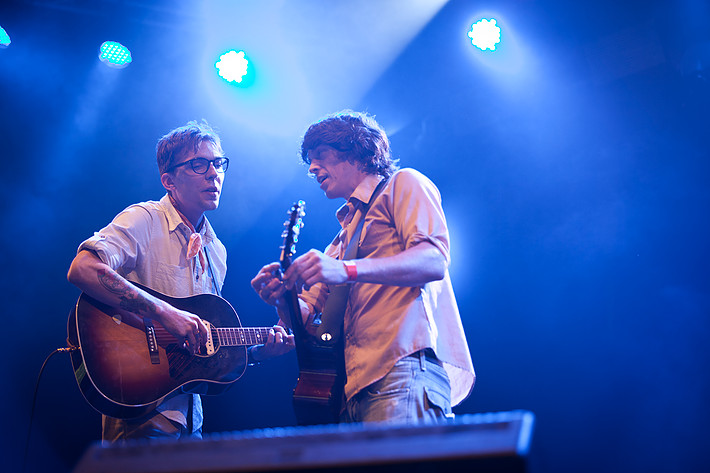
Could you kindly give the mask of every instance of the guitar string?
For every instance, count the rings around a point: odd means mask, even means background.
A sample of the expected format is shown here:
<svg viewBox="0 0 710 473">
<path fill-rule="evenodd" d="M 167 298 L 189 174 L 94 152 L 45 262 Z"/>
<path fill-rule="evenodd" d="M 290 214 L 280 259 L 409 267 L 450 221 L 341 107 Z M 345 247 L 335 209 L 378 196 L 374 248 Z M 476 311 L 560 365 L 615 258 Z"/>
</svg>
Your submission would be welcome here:
<svg viewBox="0 0 710 473">
<path fill-rule="evenodd" d="M 264 343 L 271 329 L 272 328 L 254 328 L 247 327 L 243 328 L 216 328 L 218 336 L 218 340 L 221 345 L 231 346 L 250 345 L 260 343 Z"/>
<path fill-rule="evenodd" d="M 213 327 L 211 331 L 213 340 L 216 339 L 221 346 L 243 346 L 264 343 L 268 337 L 271 327 L 261 327 L 225 328 Z M 175 337 L 166 331 L 156 327 L 156 338 L 161 346 L 177 342 Z"/>
</svg>

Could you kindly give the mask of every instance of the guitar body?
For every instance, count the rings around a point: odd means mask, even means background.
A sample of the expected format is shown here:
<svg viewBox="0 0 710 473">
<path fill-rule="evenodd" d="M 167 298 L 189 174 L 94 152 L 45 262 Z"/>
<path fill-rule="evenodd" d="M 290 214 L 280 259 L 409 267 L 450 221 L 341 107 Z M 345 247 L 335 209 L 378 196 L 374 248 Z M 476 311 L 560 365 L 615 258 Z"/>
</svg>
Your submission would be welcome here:
<svg viewBox="0 0 710 473">
<path fill-rule="evenodd" d="M 154 325 L 155 339 L 154 352 L 151 357 L 149 338 L 142 320 L 134 315 L 110 307 L 85 294 L 81 295 L 68 320 L 68 341 L 81 349 L 71 352 L 71 359 L 79 389 L 89 404 L 104 415 L 120 418 L 135 418 L 149 413 L 167 396 L 178 391 L 206 394 L 220 394 L 230 387 L 232 383 L 241 377 L 246 368 L 246 345 L 261 343 L 270 328 L 240 329 L 237 313 L 226 300 L 211 293 L 176 299 L 142 287 L 146 291 L 180 309 L 199 315 L 210 327 L 210 351 L 203 346 L 196 355 L 192 355 L 156 321 Z M 219 327 L 234 327 L 225 329 Z"/>
<path fill-rule="evenodd" d="M 293 405 L 298 425 L 338 424 L 342 405 L 345 380 L 344 349 L 342 334 L 342 323 L 337 327 L 332 327 L 340 332 L 330 334 L 322 339 L 306 330 L 301 314 L 297 294 L 293 291 L 288 291 L 284 294 L 294 335 L 299 368 L 299 377 L 293 393 Z M 284 241 L 280 261 L 282 272 L 287 269 L 295 252 L 295 243 L 303 223 L 302 218 L 305 213 L 305 202 L 299 201 L 291 208 L 289 220 L 284 225 L 288 228 L 284 234 Z"/>
<path fill-rule="evenodd" d="M 345 371 L 342 340 L 336 344 L 328 345 L 319 342 L 317 338 L 307 333 L 301 333 L 301 336 L 295 335 L 297 355 L 299 366 L 299 377 L 293 393 L 293 404 L 296 417 L 299 425 L 338 424 L 343 401 L 343 392 L 345 381 Z"/>
</svg>

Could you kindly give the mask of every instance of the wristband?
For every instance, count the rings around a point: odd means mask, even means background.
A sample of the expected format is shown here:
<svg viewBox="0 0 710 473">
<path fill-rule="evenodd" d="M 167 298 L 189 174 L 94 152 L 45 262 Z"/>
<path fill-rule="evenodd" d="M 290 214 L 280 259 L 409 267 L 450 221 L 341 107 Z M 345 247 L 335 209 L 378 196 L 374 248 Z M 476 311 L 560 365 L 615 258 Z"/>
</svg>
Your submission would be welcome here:
<svg viewBox="0 0 710 473">
<path fill-rule="evenodd" d="M 357 267 L 355 263 L 351 261 L 343 261 L 347 276 L 347 282 L 355 282 L 357 278 Z"/>
</svg>

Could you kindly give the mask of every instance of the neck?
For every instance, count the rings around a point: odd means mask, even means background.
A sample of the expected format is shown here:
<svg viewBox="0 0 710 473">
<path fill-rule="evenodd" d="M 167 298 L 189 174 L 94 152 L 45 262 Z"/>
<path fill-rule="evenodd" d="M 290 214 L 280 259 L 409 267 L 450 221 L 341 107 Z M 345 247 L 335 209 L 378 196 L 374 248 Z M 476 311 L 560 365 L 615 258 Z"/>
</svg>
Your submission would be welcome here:
<svg viewBox="0 0 710 473">
<path fill-rule="evenodd" d="M 197 219 L 197 223 L 195 224 L 191 219 L 191 222 L 193 225 L 196 232 L 199 232 L 201 229 L 203 225 L 205 220 L 204 218 L 204 214 L 200 214 L 199 218 Z"/>
<path fill-rule="evenodd" d="M 183 209 L 181 205 L 171 196 L 170 197 L 171 202 L 182 218 L 185 223 L 192 227 L 191 229 L 195 232 L 199 232 L 201 228 L 204 223 L 204 213 L 200 213 L 197 215 L 191 215 Z"/>
<path fill-rule="evenodd" d="M 355 176 L 353 184 L 354 184 L 352 190 L 348 196 L 346 197 L 346 201 L 347 201 L 352 197 L 356 190 L 359 186 L 370 174 L 360 171 L 358 175 Z"/>
</svg>

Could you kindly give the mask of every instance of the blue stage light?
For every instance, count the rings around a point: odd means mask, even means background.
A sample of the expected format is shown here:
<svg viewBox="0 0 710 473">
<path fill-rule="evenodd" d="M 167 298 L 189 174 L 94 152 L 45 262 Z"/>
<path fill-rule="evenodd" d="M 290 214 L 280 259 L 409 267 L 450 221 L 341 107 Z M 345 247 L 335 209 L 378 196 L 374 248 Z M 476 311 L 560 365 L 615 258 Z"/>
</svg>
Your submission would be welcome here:
<svg viewBox="0 0 710 473">
<path fill-rule="evenodd" d="M 473 24 L 468 34 L 473 45 L 484 51 L 487 49 L 494 51 L 497 45 L 501 40 L 500 29 L 496 24 L 496 20 L 494 19 L 488 20 L 484 18 Z"/>
<path fill-rule="evenodd" d="M 117 68 L 123 68 L 127 66 L 132 62 L 132 58 L 130 50 L 118 42 L 110 41 L 105 41 L 100 48 L 99 59 L 110 67 Z"/>
<path fill-rule="evenodd" d="M 0 48 L 6 48 L 10 45 L 11 41 L 11 40 L 8 34 L 5 30 L 4 28 L 0 27 Z"/>
<path fill-rule="evenodd" d="M 220 76 L 228 82 L 233 82 L 239 84 L 245 84 L 244 80 L 249 68 L 249 61 L 244 52 L 232 50 L 220 56 L 219 61 L 215 63 L 215 67 L 216 67 Z"/>
</svg>

